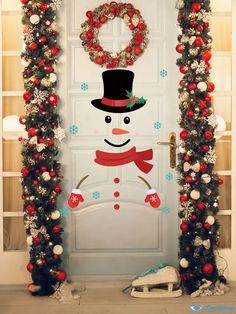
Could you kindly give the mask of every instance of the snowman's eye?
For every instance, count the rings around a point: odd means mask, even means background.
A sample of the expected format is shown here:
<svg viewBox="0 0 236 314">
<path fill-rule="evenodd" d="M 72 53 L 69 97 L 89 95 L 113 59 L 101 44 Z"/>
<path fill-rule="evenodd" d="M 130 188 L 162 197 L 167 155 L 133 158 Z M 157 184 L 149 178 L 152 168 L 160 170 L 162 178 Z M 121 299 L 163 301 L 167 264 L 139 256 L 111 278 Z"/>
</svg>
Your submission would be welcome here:
<svg viewBox="0 0 236 314">
<path fill-rule="evenodd" d="M 130 122 L 130 118 L 129 117 L 125 117 L 124 119 L 124 123 L 127 124 L 131 123 Z"/>
<path fill-rule="evenodd" d="M 112 119 L 110 116 L 106 116 L 105 119 L 106 124 L 107 123 L 111 123 Z"/>
</svg>

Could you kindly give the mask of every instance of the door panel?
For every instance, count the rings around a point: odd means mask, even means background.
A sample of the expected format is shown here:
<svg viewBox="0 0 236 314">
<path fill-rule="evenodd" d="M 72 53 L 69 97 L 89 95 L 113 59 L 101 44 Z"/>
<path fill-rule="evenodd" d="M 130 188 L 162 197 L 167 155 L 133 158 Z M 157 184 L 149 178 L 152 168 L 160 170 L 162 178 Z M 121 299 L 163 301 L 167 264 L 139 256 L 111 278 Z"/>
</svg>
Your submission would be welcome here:
<svg viewBox="0 0 236 314">
<path fill-rule="evenodd" d="M 68 130 L 74 124 L 78 131 L 69 135 L 64 151 L 64 159 L 66 163 L 67 191 L 68 195 L 83 176 L 90 175 L 81 188 L 85 201 L 70 213 L 67 224 L 69 273 L 73 275 L 96 275 L 100 276 L 133 274 L 149 267 L 157 267 L 161 261 L 177 265 L 178 231 L 177 202 L 177 187 L 175 170 L 169 168 L 169 147 L 157 146 L 157 141 L 168 140 L 170 131 L 178 131 L 177 122 L 178 101 L 176 97 L 177 81 L 176 57 L 174 48 L 176 41 L 175 21 L 176 17 L 174 1 L 154 0 L 150 1 L 148 6 L 139 0 L 133 1 L 133 5 L 140 10 L 148 25 L 150 43 L 143 56 L 129 69 L 135 73 L 133 88 L 133 94 L 147 99 L 147 104 L 141 109 L 127 114 L 107 113 L 94 108 L 91 104 L 91 100 L 103 97 L 103 86 L 101 74 L 104 70 L 91 62 L 81 46 L 80 33 L 80 25 L 85 19 L 85 12 L 98 6 L 102 2 L 93 0 L 89 2 L 70 0 L 66 10 L 66 17 L 68 25 L 67 43 L 68 59 L 72 62 L 67 62 L 68 102 L 62 113 Z M 147 175 L 138 169 L 134 163 L 114 167 L 102 166 L 94 162 L 96 150 L 116 153 L 125 151 L 135 146 L 138 152 L 153 149 L 153 159 L 149 162 L 155 166 Z M 103 46 L 115 51 L 124 48 L 130 39 L 130 32 L 121 19 L 116 18 L 105 25 L 100 31 L 99 38 Z M 147 186 L 136 176 L 143 176 L 157 191 L 163 203 L 156 210 L 144 202 Z M 132 140 L 123 148 L 116 148 L 106 145 L 104 139 L 117 143 L 125 142 L 128 137 Z M 126 128 L 130 134 L 118 138 L 112 135 L 112 128 Z M 129 116 L 131 121 L 129 125 L 123 123 L 124 116 Z M 113 119 L 109 125 L 104 120 L 107 114 Z M 119 183 L 115 183 L 114 178 L 119 178 Z"/>
</svg>

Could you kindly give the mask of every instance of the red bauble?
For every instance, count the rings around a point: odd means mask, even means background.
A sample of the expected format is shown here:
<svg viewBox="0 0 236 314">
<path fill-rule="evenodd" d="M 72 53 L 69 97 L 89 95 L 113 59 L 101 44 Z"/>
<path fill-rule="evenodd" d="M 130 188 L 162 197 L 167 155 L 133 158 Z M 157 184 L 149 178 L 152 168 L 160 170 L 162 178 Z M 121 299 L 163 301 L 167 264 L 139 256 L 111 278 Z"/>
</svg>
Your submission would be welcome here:
<svg viewBox="0 0 236 314">
<path fill-rule="evenodd" d="M 21 0 L 22 5 L 23 4 L 27 4 L 29 0 Z"/>
<path fill-rule="evenodd" d="M 61 190 L 61 186 L 59 185 L 57 185 L 54 189 L 55 192 L 59 193 Z"/>
<path fill-rule="evenodd" d="M 191 249 L 190 246 L 186 246 L 185 249 L 186 252 L 190 252 Z"/>
<path fill-rule="evenodd" d="M 179 69 L 182 74 L 184 74 L 188 71 L 188 67 L 185 65 L 181 65 Z"/>
<path fill-rule="evenodd" d="M 61 231 L 61 227 L 58 225 L 54 225 L 56 226 L 52 226 L 54 227 L 52 228 L 54 233 L 57 233 Z"/>
<path fill-rule="evenodd" d="M 205 118 L 206 117 L 209 115 L 209 111 L 206 109 L 205 108 L 202 112 L 202 114 Z"/>
<path fill-rule="evenodd" d="M 200 170 L 201 172 L 205 172 L 207 169 L 207 165 L 205 164 L 200 164 Z"/>
<path fill-rule="evenodd" d="M 198 106 L 201 108 L 206 108 L 207 106 L 206 107 L 206 102 L 202 100 L 201 99 L 198 103 Z"/>
<path fill-rule="evenodd" d="M 38 185 L 38 181 L 36 180 L 34 180 L 33 183 L 35 186 Z"/>
<path fill-rule="evenodd" d="M 194 115 L 194 111 L 190 109 L 186 111 L 186 115 L 189 117 L 193 117 Z"/>
<path fill-rule="evenodd" d="M 24 177 L 28 176 L 30 171 L 29 170 L 27 167 L 23 167 L 21 170 L 21 172 Z"/>
<path fill-rule="evenodd" d="M 54 68 L 50 65 L 46 65 L 48 66 L 45 66 L 45 70 L 48 72 L 53 72 Z"/>
<path fill-rule="evenodd" d="M 210 95 L 206 95 L 205 97 L 205 101 L 208 102 L 212 101 L 211 100 L 211 96 Z"/>
<path fill-rule="evenodd" d="M 214 269 L 213 265 L 209 263 L 208 263 L 204 265 L 203 264 L 202 270 L 204 274 L 208 275 L 212 274 L 212 273 Z"/>
<path fill-rule="evenodd" d="M 133 60 L 128 60 L 127 63 L 128 65 L 132 66 L 134 64 Z"/>
<path fill-rule="evenodd" d="M 138 56 L 142 54 L 143 50 L 139 47 L 135 47 L 134 50 L 134 54 Z"/>
<path fill-rule="evenodd" d="M 42 36 L 39 40 L 41 43 L 45 43 L 47 40 L 46 36 Z"/>
<path fill-rule="evenodd" d="M 208 28 L 209 26 L 209 22 L 205 22 L 204 25 L 205 28 Z"/>
<path fill-rule="evenodd" d="M 221 185 L 224 183 L 224 182 L 222 178 L 218 178 L 218 184 Z"/>
<path fill-rule="evenodd" d="M 101 26 L 102 25 L 98 22 L 94 22 L 96 23 L 94 24 L 95 28 L 100 28 Z"/>
<path fill-rule="evenodd" d="M 102 24 L 106 23 L 107 21 L 107 17 L 105 16 L 101 16 L 99 19 Z"/>
<path fill-rule="evenodd" d="M 23 99 L 26 101 L 30 101 L 32 97 L 32 94 L 28 92 L 25 92 L 23 95 Z"/>
<path fill-rule="evenodd" d="M 183 44 L 179 44 L 176 46 L 176 50 L 178 53 L 182 53 L 184 50 L 184 45 Z"/>
<path fill-rule="evenodd" d="M 26 267 L 29 272 L 32 272 L 34 267 L 32 263 L 28 263 Z"/>
<path fill-rule="evenodd" d="M 26 121 L 26 116 L 25 115 L 21 115 L 19 118 L 19 120 L 20 124 L 21 124 L 25 125 Z"/>
<path fill-rule="evenodd" d="M 49 173 L 51 177 L 54 177 L 56 175 L 55 171 L 50 171 Z"/>
<path fill-rule="evenodd" d="M 93 12 L 92 11 L 88 11 L 87 10 L 86 15 L 88 18 L 92 18 L 93 16 Z"/>
<path fill-rule="evenodd" d="M 29 205 L 26 207 L 26 211 L 27 209 L 28 214 L 33 215 L 35 212 L 35 207 L 31 206 L 33 205 Z"/>
<path fill-rule="evenodd" d="M 205 208 L 205 204 L 203 202 L 199 202 L 198 205 L 198 209 L 200 210 L 204 210 Z"/>
<path fill-rule="evenodd" d="M 196 21 L 194 20 L 190 20 L 189 22 L 191 26 L 195 26 L 196 25 Z"/>
<path fill-rule="evenodd" d="M 189 83 L 188 87 L 190 91 L 191 90 L 195 90 L 197 86 L 195 83 Z"/>
<path fill-rule="evenodd" d="M 186 176 L 185 179 L 186 184 L 187 183 L 191 183 L 192 181 L 192 177 L 190 176 Z"/>
<path fill-rule="evenodd" d="M 201 37 L 197 37 L 195 40 L 195 42 L 196 46 L 200 47 L 203 46 L 204 43 Z"/>
<path fill-rule="evenodd" d="M 220 241 L 216 241 L 215 244 L 218 248 L 220 245 Z"/>
<path fill-rule="evenodd" d="M 126 49 L 127 52 L 131 52 L 132 49 L 129 45 Z"/>
<path fill-rule="evenodd" d="M 205 222 L 203 226 L 204 226 L 204 228 L 208 230 L 209 228 L 210 230 L 211 225 L 207 222 Z"/>
<path fill-rule="evenodd" d="M 93 32 L 89 31 L 86 32 L 86 36 L 88 39 L 92 39 L 94 35 Z"/>
<path fill-rule="evenodd" d="M 190 160 L 190 156 L 187 155 L 184 157 L 184 161 L 189 161 Z"/>
<path fill-rule="evenodd" d="M 50 50 L 51 50 L 51 54 L 53 55 L 57 55 L 59 52 L 59 48 L 56 46 L 52 46 Z"/>
<path fill-rule="evenodd" d="M 184 130 L 180 132 L 180 138 L 185 141 L 186 140 L 188 139 L 189 135 L 189 133 L 185 130 Z"/>
<path fill-rule="evenodd" d="M 59 99 L 57 95 L 56 94 L 52 94 L 48 99 L 49 103 L 54 106 L 57 106 Z"/>
<path fill-rule="evenodd" d="M 132 11 L 128 11 L 127 13 L 129 17 L 132 17 L 134 14 L 134 12 Z"/>
<path fill-rule="evenodd" d="M 206 152 L 207 151 L 209 150 L 209 146 L 207 145 L 203 145 L 202 148 L 202 150 Z"/>
<path fill-rule="evenodd" d="M 202 25 L 198 25 L 197 28 L 197 30 L 200 34 L 203 30 L 204 29 Z"/>
<path fill-rule="evenodd" d="M 192 215 L 191 218 L 192 221 L 196 221 L 197 220 L 197 216 L 196 215 Z"/>
<path fill-rule="evenodd" d="M 214 83 L 210 82 L 208 82 L 207 86 L 208 84 L 208 88 L 207 91 L 209 92 L 213 92 L 215 88 L 215 87 Z"/>
<path fill-rule="evenodd" d="M 58 272 L 57 270 L 56 277 L 59 282 L 64 282 L 65 281 L 67 277 L 67 273 L 65 271 L 61 270 L 59 270 Z"/>
<path fill-rule="evenodd" d="M 202 55 L 201 59 L 207 61 L 209 61 L 211 59 L 212 55 L 210 51 L 209 50 L 205 50 Z"/>
<path fill-rule="evenodd" d="M 39 138 L 38 142 L 41 144 L 45 143 L 45 142 L 44 138 Z"/>
<path fill-rule="evenodd" d="M 41 3 L 40 8 L 42 10 L 46 11 L 49 7 L 50 6 L 46 3 Z"/>
<path fill-rule="evenodd" d="M 39 159 L 40 155 L 39 153 L 35 153 L 34 155 L 34 159 L 37 159 L 35 160 Z"/>
<path fill-rule="evenodd" d="M 180 195 L 180 202 L 183 203 L 187 201 L 187 195 Z"/>
<path fill-rule="evenodd" d="M 103 55 L 103 57 L 102 57 L 104 62 L 108 61 L 109 58 L 108 55 Z"/>
<path fill-rule="evenodd" d="M 195 12 L 197 12 L 201 10 L 201 4 L 197 2 L 194 2 L 192 5 L 192 10 Z"/>
<path fill-rule="evenodd" d="M 29 49 L 32 50 L 36 50 L 38 46 L 37 43 L 33 42 L 29 44 Z"/>
<path fill-rule="evenodd" d="M 60 256 L 56 254 L 54 254 L 53 257 L 55 260 L 59 259 Z"/>
<path fill-rule="evenodd" d="M 211 131 L 205 131 L 204 133 L 204 137 L 207 139 L 211 139 L 212 137 L 213 136 Z"/>
<path fill-rule="evenodd" d="M 38 130 L 33 127 L 28 130 L 28 134 L 33 137 L 34 136 L 36 136 L 38 132 Z"/>
<path fill-rule="evenodd" d="M 183 233 L 186 233 L 188 230 L 188 224 L 184 222 L 180 224 L 180 228 Z"/>
<path fill-rule="evenodd" d="M 52 138 L 48 141 L 48 145 L 53 146 L 54 144 L 54 139 Z"/>
<path fill-rule="evenodd" d="M 103 58 L 101 57 L 97 57 L 95 60 L 96 64 L 102 65 L 103 63 Z"/>
<path fill-rule="evenodd" d="M 47 171 L 47 167 L 45 166 L 41 166 L 41 171 L 43 172 Z"/>
<path fill-rule="evenodd" d="M 146 27 L 144 23 L 139 23 L 138 26 L 139 30 L 144 30 Z"/>
<path fill-rule="evenodd" d="M 35 86 L 36 85 L 39 85 L 40 84 L 40 80 L 36 78 L 34 81 Z"/>
<path fill-rule="evenodd" d="M 39 245 L 41 242 L 41 238 L 38 236 L 37 236 L 33 238 L 33 242 L 35 245 Z"/>
<path fill-rule="evenodd" d="M 181 88 L 182 86 L 183 88 L 184 82 L 184 80 L 180 80 L 179 84 Z"/>
</svg>

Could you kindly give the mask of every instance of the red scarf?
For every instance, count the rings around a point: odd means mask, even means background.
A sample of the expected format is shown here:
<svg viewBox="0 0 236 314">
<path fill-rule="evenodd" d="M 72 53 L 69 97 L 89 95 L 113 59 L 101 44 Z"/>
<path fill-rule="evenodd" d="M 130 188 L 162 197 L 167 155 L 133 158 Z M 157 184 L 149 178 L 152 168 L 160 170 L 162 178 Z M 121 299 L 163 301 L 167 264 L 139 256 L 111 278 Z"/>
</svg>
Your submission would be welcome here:
<svg viewBox="0 0 236 314">
<path fill-rule="evenodd" d="M 148 163 L 144 160 L 152 160 L 153 156 L 153 150 L 151 149 L 139 152 L 136 152 L 136 147 L 134 147 L 129 150 L 125 152 L 117 153 L 112 153 L 101 151 L 96 151 L 96 157 L 95 162 L 101 165 L 106 166 L 118 166 L 130 163 L 130 162 L 134 162 L 139 169 L 143 172 L 145 173 L 149 173 L 153 167 L 153 165 L 149 163 Z"/>
</svg>

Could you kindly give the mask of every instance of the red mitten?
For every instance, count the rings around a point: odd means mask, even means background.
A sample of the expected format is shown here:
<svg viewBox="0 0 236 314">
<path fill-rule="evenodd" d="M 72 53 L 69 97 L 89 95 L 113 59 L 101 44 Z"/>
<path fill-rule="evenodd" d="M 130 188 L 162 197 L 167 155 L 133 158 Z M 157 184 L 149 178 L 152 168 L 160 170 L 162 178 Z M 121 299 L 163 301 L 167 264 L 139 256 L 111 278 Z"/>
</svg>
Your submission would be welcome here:
<svg viewBox="0 0 236 314">
<path fill-rule="evenodd" d="M 82 193 L 80 189 L 73 189 L 68 200 L 68 204 L 70 208 L 74 208 L 78 206 L 80 202 L 83 202 L 84 200 L 82 196 Z"/>
<path fill-rule="evenodd" d="M 147 203 L 148 201 L 153 208 L 158 208 L 160 206 L 161 202 L 161 201 L 158 195 L 156 190 L 154 189 L 149 189 L 148 191 L 147 189 L 145 201 Z"/>
</svg>

